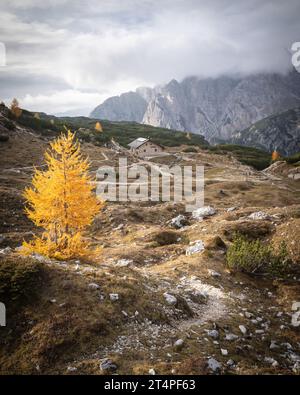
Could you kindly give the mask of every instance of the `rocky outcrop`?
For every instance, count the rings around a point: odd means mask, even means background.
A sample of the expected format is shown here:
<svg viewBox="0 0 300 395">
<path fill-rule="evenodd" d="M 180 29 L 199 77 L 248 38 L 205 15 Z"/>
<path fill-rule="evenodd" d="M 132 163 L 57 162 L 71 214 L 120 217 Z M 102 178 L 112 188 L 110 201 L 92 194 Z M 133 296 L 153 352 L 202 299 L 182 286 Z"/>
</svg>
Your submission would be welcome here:
<svg viewBox="0 0 300 395">
<path fill-rule="evenodd" d="M 119 96 L 112 97 L 106 100 L 100 105 L 95 108 L 90 115 L 90 117 L 102 119 L 106 119 L 112 121 L 127 121 L 142 122 L 143 117 L 147 107 L 147 102 L 139 93 L 133 92 L 129 92 L 123 94 Z"/>
<path fill-rule="evenodd" d="M 231 141 L 233 143 L 267 149 L 270 152 L 276 149 L 281 155 L 288 156 L 300 151 L 300 107 L 286 111 L 273 116 L 268 117 L 254 124 L 250 127 L 242 131 L 233 133 Z"/>
</svg>

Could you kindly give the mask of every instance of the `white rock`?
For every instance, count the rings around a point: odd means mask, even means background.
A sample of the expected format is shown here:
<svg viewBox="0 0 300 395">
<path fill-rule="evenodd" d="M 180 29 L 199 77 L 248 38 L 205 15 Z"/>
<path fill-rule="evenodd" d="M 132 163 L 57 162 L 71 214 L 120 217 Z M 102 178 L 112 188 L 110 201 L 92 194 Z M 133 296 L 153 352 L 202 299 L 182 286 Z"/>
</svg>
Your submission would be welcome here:
<svg viewBox="0 0 300 395">
<path fill-rule="evenodd" d="M 156 373 L 154 369 L 152 368 L 150 368 L 148 372 L 150 376 L 151 375 L 156 375 Z"/>
<path fill-rule="evenodd" d="M 230 333 L 228 334 L 226 334 L 225 339 L 225 340 L 232 341 L 237 340 L 238 338 L 238 336 L 234 334 Z"/>
<path fill-rule="evenodd" d="M 172 226 L 178 229 L 183 227 L 186 222 L 186 218 L 185 216 L 180 214 L 176 217 L 171 219 L 171 226 Z"/>
<path fill-rule="evenodd" d="M 244 314 L 245 317 L 249 319 L 253 317 L 253 314 L 246 311 Z"/>
<path fill-rule="evenodd" d="M 222 366 L 217 360 L 213 358 L 209 358 L 207 363 L 208 367 L 211 371 L 216 372 L 220 370 Z"/>
<path fill-rule="evenodd" d="M 246 335 L 247 331 L 246 327 L 243 325 L 239 325 L 239 328 L 243 335 Z"/>
<path fill-rule="evenodd" d="M 122 267 L 126 267 L 133 263 L 133 260 L 127 259 L 121 259 L 117 261 L 116 265 Z"/>
<path fill-rule="evenodd" d="M 68 372 L 72 372 L 77 371 L 77 368 L 76 367 L 68 366 L 67 369 Z"/>
<path fill-rule="evenodd" d="M 192 212 L 192 216 L 194 219 L 198 219 L 201 220 L 209 216 L 215 215 L 216 211 L 213 207 L 209 206 L 205 206 L 197 209 Z"/>
<path fill-rule="evenodd" d="M 193 243 L 193 244 L 186 249 L 186 255 L 189 256 L 203 251 L 205 247 L 204 248 L 204 244 L 202 240 L 198 240 L 194 242 Z"/>
<path fill-rule="evenodd" d="M 273 366 L 273 367 L 277 367 L 279 365 L 277 361 L 273 358 L 269 357 L 265 357 L 264 360 L 265 362 Z"/>
<path fill-rule="evenodd" d="M 184 344 L 184 340 L 183 339 L 179 339 L 174 342 L 174 346 L 176 349 L 180 349 L 182 348 Z"/>
<path fill-rule="evenodd" d="M 229 359 L 226 364 L 227 366 L 232 368 L 233 367 L 235 366 L 235 362 L 231 359 Z"/>
<path fill-rule="evenodd" d="M 115 293 L 111 293 L 110 292 L 109 297 L 111 301 L 115 301 L 119 300 L 119 294 Z"/>
<path fill-rule="evenodd" d="M 209 269 L 208 268 L 208 273 L 213 277 L 221 277 L 221 274 L 216 271 Z"/>
<path fill-rule="evenodd" d="M 257 211 L 259 212 L 255 212 L 249 215 L 248 218 L 254 220 L 263 220 L 270 219 L 270 216 L 264 212 L 262 211 Z"/>
<path fill-rule="evenodd" d="M 12 251 L 11 247 L 7 247 L 5 248 L 0 250 L 0 254 L 4 255 L 8 254 Z"/>
<path fill-rule="evenodd" d="M 227 356 L 228 354 L 228 350 L 226 349 L 222 349 L 221 347 L 221 353 L 223 356 Z"/>
<path fill-rule="evenodd" d="M 89 285 L 88 283 L 88 287 L 91 289 L 96 290 L 100 289 L 100 286 L 98 284 L 94 283 L 90 283 Z"/>
<path fill-rule="evenodd" d="M 170 293 L 165 292 L 163 295 L 166 301 L 169 305 L 176 305 L 177 303 L 177 299 L 174 295 L 168 294 Z"/>
<path fill-rule="evenodd" d="M 231 212 L 237 209 L 235 208 L 237 207 L 231 207 L 226 210 L 227 212 Z"/>
<path fill-rule="evenodd" d="M 277 342 L 272 340 L 269 349 L 270 347 L 270 351 L 271 350 L 279 348 L 278 344 L 276 343 Z"/>
<path fill-rule="evenodd" d="M 211 337 L 215 339 L 218 339 L 219 338 L 219 334 L 218 330 L 212 329 L 214 330 L 207 330 L 207 334 L 210 338 Z"/>
<path fill-rule="evenodd" d="M 259 334 L 264 334 L 264 330 L 258 330 L 260 329 L 254 331 L 256 332 L 254 333 Z"/>
</svg>

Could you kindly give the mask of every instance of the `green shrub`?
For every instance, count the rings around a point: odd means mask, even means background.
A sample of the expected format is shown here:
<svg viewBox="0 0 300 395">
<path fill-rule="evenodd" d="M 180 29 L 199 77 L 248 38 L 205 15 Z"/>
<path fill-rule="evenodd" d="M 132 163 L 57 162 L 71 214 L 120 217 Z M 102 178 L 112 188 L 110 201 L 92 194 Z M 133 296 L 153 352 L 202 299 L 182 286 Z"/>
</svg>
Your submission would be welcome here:
<svg viewBox="0 0 300 395">
<path fill-rule="evenodd" d="M 41 280 L 41 264 L 30 259 L 20 258 L 5 258 L 0 260 L 0 299 L 2 302 L 9 303 L 18 300 L 24 302 L 30 298 L 34 293 L 36 291 L 37 285 Z"/>
<path fill-rule="evenodd" d="M 273 275 L 282 275 L 286 273 L 290 264 L 290 261 L 285 243 L 282 243 L 277 251 L 270 245 L 265 244 L 258 239 L 254 240 L 250 240 L 241 235 L 238 234 L 234 237 L 232 245 L 228 248 L 226 258 L 229 269 L 233 271 L 240 271 L 248 273 L 255 273 L 259 272 L 264 273 L 269 273 Z"/>
<path fill-rule="evenodd" d="M 191 146 L 192 147 L 187 147 L 182 150 L 182 152 L 189 153 L 197 153 L 198 151 L 196 148 Z"/>
</svg>

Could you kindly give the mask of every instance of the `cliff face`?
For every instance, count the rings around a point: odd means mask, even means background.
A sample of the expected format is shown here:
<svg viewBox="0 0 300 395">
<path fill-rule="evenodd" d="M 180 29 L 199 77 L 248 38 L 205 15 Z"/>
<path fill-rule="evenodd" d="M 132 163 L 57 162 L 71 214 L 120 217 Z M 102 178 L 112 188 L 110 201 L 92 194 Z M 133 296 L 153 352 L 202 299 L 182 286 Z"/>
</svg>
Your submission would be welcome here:
<svg viewBox="0 0 300 395">
<path fill-rule="evenodd" d="M 139 93 L 133 92 L 129 92 L 123 94 L 119 96 L 112 97 L 106 100 L 100 105 L 95 108 L 90 115 L 90 116 L 94 118 L 105 119 L 113 121 L 130 121 L 141 122 L 147 107 L 147 102 Z"/>
<path fill-rule="evenodd" d="M 174 80 L 163 86 L 152 88 L 139 88 L 136 92 L 132 92 L 116 97 L 107 100 L 93 111 L 91 116 L 113 120 L 129 120 L 157 126 L 192 132 L 204 135 L 206 139 L 212 142 L 219 139 L 226 140 L 230 139 L 236 131 L 242 131 L 254 123 L 271 115 L 300 106 L 300 74 L 294 71 L 287 75 L 271 74 L 260 74 L 243 77 L 225 77 L 202 79 L 195 77 L 188 77 L 180 83 Z"/>
<path fill-rule="evenodd" d="M 246 145 L 266 149 L 269 151 L 276 149 L 280 152 L 280 154 L 288 156 L 300 151 L 300 107 L 295 108 L 266 118 L 256 123 L 242 131 L 233 133 L 231 140 L 233 143 Z"/>
</svg>

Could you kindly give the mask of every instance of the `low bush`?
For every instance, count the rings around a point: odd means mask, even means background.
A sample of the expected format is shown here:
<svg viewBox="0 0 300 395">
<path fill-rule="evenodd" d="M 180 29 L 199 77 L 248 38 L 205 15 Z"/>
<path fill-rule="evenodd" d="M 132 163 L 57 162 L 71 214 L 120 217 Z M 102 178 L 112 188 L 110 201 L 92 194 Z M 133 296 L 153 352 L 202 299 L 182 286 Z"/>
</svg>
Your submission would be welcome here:
<svg viewBox="0 0 300 395">
<path fill-rule="evenodd" d="M 287 272 L 290 265 L 290 260 L 285 243 L 281 243 L 276 252 L 273 246 L 269 244 L 265 244 L 261 241 L 257 239 L 255 240 L 250 240 L 239 234 L 236 234 L 230 247 L 228 248 L 226 258 L 229 269 L 233 271 L 239 271 L 249 273 L 268 273 L 277 276 L 283 275 Z"/>
<path fill-rule="evenodd" d="M 18 300 L 25 302 L 34 294 L 37 285 L 41 280 L 42 265 L 38 262 L 33 261 L 32 259 L 16 258 L 5 258 L 0 260 L 0 299 L 2 302 L 9 303 Z"/>
</svg>

